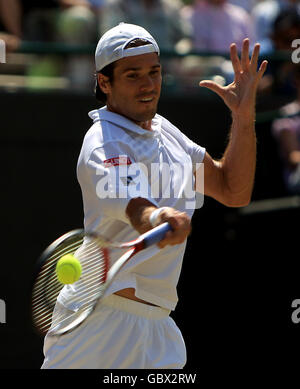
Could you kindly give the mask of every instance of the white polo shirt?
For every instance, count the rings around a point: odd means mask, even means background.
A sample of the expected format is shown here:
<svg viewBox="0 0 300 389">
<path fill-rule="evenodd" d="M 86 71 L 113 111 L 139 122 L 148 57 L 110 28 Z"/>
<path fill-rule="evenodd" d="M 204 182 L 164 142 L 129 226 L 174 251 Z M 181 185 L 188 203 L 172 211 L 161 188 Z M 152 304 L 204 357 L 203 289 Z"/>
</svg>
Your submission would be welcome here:
<svg viewBox="0 0 300 389">
<path fill-rule="evenodd" d="M 116 241 L 128 241 L 137 237 L 138 233 L 131 225 L 125 213 L 127 205 L 131 198 L 138 197 L 146 198 L 158 207 L 167 206 L 185 212 L 191 217 L 194 211 L 195 194 L 193 190 L 193 174 L 197 165 L 203 161 L 205 149 L 195 144 L 163 117 L 156 114 L 152 121 L 152 131 L 146 130 L 124 117 L 109 111 L 105 107 L 88 113 L 94 123 L 85 136 L 77 166 L 77 175 L 82 191 L 84 210 L 84 225 L 87 230 L 96 230 Z M 167 309 L 174 310 L 178 300 L 176 289 L 181 269 L 186 243 L 173 246 L 168 246 L 160 250 L 156 245 L 137 254 L 126 264 L 107 290 L 106 296 L 125 288 L 135 288 L 137 297 Z M 76 294 L 76 286 L 65 286 L 59 298 L 60 302 L 67 306 L 70 295 Z M 111 257 L 112 264 L 120 255 L 120 251 L 113 251 Z"/>
</svg>

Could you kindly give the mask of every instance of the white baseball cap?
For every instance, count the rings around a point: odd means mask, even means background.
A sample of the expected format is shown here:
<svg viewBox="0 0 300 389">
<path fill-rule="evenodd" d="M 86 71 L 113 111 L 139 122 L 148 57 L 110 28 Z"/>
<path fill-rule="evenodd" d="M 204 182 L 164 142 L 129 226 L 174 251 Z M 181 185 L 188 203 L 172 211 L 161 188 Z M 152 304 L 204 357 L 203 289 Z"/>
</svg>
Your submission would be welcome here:
<svg viewBox="0 0 300 389">
<path fill-rule="evenodd" d="M 124 23 L 123 22 L 109 30 L 102 36 L 97 45 L 95 55 L 96 71 L 102 70 L 105 66 L 122 58 L 132 56 L 155 52 L 159 55 L 160 51 L 157 43 L 150 33 L 142 27 L 136 25 Z M 142 39 L 147 41 L 150 43 L 142 46 L 126 48 L 129 43 L 136 39 Z"/>
</svg>

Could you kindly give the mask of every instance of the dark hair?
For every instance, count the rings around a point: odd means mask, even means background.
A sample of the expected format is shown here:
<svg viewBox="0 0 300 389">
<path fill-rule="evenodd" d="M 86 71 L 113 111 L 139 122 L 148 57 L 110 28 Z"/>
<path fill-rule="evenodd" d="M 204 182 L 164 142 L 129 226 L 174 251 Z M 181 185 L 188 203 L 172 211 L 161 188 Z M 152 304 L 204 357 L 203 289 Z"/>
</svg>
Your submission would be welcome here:
<svg viewBox="0 0 300 389">
<path fill-rule="evenodd" d="M 95 74 L 96 82 L 94 91 L 96 99 L 100 102 L 102 103 L 106 103 L 107 97 L 105 93 L 103 92 L 98 84 L 98 74 L 100 73 L 109 78 L 110 83 L 113 83 L 114 73 L 114 68 L 115 62 L 112 62 L 99 71 L 98 70 Z M 147 45 L 152 43 L 144 39 L 137 38 L 129 42 L 125 47 L 125 49 L 133 47 L 137 47 Z"/>
<path fill-rule="evenodd" d="M 109 78 L 110 83 L 114 82 L 113 81 L 113 74 L 115 62 L 113 62 L 105 66 L 101 71 L 97 71 L 95 74 L 96 82 L 95 87 L 95 91 L 94 89 L 96 99 L 100 102 L 105 104 L 107 99 L 107 98 L 106 94 L 102 91 L 98 84 L 98 74 L 100 73 Z"/>
</svg>

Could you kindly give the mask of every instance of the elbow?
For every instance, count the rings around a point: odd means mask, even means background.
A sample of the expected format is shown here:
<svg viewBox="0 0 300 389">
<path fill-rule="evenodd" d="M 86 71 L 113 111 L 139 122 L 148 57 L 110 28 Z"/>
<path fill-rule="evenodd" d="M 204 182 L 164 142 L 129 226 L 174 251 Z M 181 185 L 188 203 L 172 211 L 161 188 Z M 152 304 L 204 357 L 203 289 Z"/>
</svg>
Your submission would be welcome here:
<svg viewBox="0 0 300 389">
<path fill-rule="evenodd" d="M 225 206 L 235 208 L 245 207 L 249 205 L 251 201 L 251 197 L 252 191 L 249 195 L 249 193 L 245 194 L 246 193 L 240 194 L 236 194 L 230 193 L 225 196 L 223 201 L 222 202 Z"/>
<path fill-rule="evenodd" d="M 243 201 L 232 201 L 225 204 L 224 205 L 228 206 L 226 207 L 236 208 L 240 208 L 248 206 L 250 203 L 251 199 Z"/>
</svg>

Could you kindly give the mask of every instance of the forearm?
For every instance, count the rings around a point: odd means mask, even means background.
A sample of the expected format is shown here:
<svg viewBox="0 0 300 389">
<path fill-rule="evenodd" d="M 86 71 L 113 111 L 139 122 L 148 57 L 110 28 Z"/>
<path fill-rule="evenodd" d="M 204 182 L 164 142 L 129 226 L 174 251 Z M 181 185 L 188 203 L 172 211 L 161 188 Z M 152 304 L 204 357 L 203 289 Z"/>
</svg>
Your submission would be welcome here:
<svg viewBox="0 0 300 389">
<path fill-rule="evenodd" d="M 146 199 L 142 198 L 134 198 L 129 202 L 126 210 L 126 214 L 132 226 L 141 234 L 153 228 L 150 223 L 149 219 L 151 214 L 157 207 Z"/>
<path fill-rule="evenodd" d="M 247 205 L 250 201 L 253 189 L 256 165 L 256 145 L 255 122 L 255 114 L 251 113 L 247 118 L 240 117 L 236 115 L 233 115 L 229 141 L 222 160 L 220 161 L 226 194 L 229 204 L 233 206 L 240 206 Z"/>
</svg>

